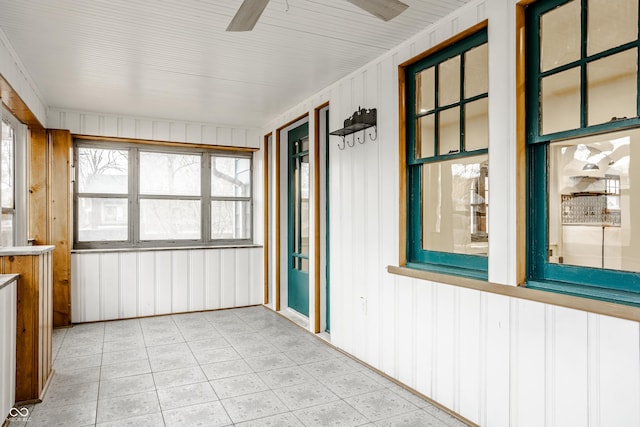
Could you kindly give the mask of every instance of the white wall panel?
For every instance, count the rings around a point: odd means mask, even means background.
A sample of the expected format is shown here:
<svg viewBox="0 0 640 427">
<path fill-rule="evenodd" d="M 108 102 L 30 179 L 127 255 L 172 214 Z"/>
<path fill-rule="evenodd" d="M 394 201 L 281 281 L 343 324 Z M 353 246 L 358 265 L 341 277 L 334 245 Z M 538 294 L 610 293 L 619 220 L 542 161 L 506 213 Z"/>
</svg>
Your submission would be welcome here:
<svg viewBox="0 0 640 427">
<path fill-rule="evenodd" d="M 221 125 L 154 119 L 87 112 L 74 111 L 57 108 L 48 108 L 47 113 L 49 128 L 62 129 L 68 129 L 74 134 L 108 137 L 115 137 L 150 140 L 191 143 L 200 144 L 258 148 L 260 144 L 260 134 L 256 129 L 233 127 Z"/>
<path fill-rule="evenodd" d="M 152 252 L 137 252 L 138 262 L 138 268 L 137 272 L 138 280 L 138 316 L 150 316 L 156 314 L 156 275 L 154 253 Z"/>
<path fill-rule="evenodd" d="M 249 248 L 201 249 L 166 250 L 130 252 L 72 253 L 72 319 L 74 323 L 224 308 L 240 305 L 253 305 L 262 303 L 262 247 Z"/>
<path fill-rule="evenodd" d="M 172 288 L 173 284 L 172 275 L 172 251 L 158 251 L 154 253 L 156 262 L 154 271 L 156 278 L 156 307 L 155 307 L 157 314 L 166 314 L 172 312 L 172 306 L 173 292 Z"/>
<path fill-rule="evenodd" d="M 0 420 L 4 421 L 15 402 L 15 393 L 16 351 L 17 287 L 17 282 L 13 281 L 12 283 L 0 289 Z"/>
<path fill-rule="evenodd" d="M 204 250 L 190 250 L 189 253 L 189 311 L 204 310 L 205 292 L 205 278 L 204 274 L 205 266 Z"/>
<path fill-rule="evenodd" d="M 138 288 L 138 260 L 137 253 L 133 252 L 123 252 L 119 254 L 119 265 L 120 279 L 118 283 L 120 291 L 120 301 L 119 318 L 129 318 L 138 316 L 138 298 L 139 293 Z M 82 288 L 84 283 L 81 279 L 72 278 L 72 296 Z M 85 254 L 72 254 L 72 262 L 84 263 Z M 82 317 L 77 318 L 73 317 L 71 321 L 78 322 L 84 321 Z M 76 304 L 80 306 L 84 305 L 84 300 Z"/>
<path fill-rule="evenodd" d="M 479 22 L 489 18 L 490 60 L 490 113 L 491 159 L 506 166 L 490 176 L 493 212 L 490 275 L 492 281 L 515 285 L 515 175 L 515 134 L 514 121 L 515 1 L 489 0 L 471 2 L 397 48 L 280 115 L 264 129 L 263 134 L 316 107 L 321 99 L 330 101 L 330 131 L 342 127 L 342 121 L 360 106 L 378 108 L 378 140 L 338 150 L 339 137 L 330 138 L 331 302 L 331 343 L 483 426 L 581 426 L 640 425 L 640 327 L 638 323 L 446 285 L 390 275 L 384 267 L 398 264 L 399 169 L 398 164 L 398 84 L 397 65 Z M 366 314 L 362 308 L 361 297 L 366 299 Z"/>
<path fill-rule="evenodd" d="M 9 42 L 4 31 L 0 29 L 0 73 L 16 92 L 38 120 L 44 127 L 47 127 L 47 106 L 38 88 L 30 76 L 25 67 Z"/>
</svg>

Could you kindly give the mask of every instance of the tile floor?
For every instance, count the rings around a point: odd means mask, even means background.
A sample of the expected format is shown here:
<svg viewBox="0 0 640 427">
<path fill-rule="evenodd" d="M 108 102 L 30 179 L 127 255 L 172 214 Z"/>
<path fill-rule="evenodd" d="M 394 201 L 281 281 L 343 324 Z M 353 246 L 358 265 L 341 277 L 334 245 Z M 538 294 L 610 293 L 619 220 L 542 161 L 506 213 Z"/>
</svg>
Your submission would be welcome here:
<svg viewBox="0 0 640 427">
<path fill-rule="evenodd" d="M 63 426 L 276 426 L 453 426 L 460 427 L 464 424 L 336 350 L 283 317 L 263 306 L 80 325 L 54 331 L 54 377 L 43 402 L 29 407 L 29 416 L 10 421 L 10 427 Z"/>
</svg>

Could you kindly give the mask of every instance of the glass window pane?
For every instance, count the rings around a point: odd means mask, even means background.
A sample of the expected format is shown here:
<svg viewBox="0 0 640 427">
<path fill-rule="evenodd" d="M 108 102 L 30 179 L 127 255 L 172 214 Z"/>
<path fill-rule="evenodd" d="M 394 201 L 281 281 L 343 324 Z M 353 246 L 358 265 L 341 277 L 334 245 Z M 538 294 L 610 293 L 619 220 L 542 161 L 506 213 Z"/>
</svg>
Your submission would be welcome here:
<svg viewBox="0 0 640 427">
<path fill-rule="evenodd" d="M 10 246 L 14 246 L 14 213 L 3 213 L 2 216 L 0 238 L 0 245 L 4 247 Z"/>
<path fill-rule="evenodd" d="M 211 161 L 211 188 L 212 196 L 229 197 L 249 197 L 251 194 L 251 160 L 247 158 L 212 156 Z"/>
<path fill-rule="evenodd" d="M 435 114 L 429 114 L 431 115 L 424 116 L 418 119 L 417 124 L 417 139 L 416 143 L 417 157 L 433 157 L 435 154 Z"/>
<path fill-rule="evenodd" d="M 422 165 L 423 183 L 422 208 L 422 246 L 425 250 L 486 256 L 488 249 L 488 231 L 487 224 L 488 202 L 488 155 L 482 155 Z"/>
<path fill-rule="evenodd" d="M 472 151 L 474 150 L 488 148 L 489 137 L 488 126 L 488 98 L 484 98 L 465 105 L 465 151 Z"/>
<path fill-rule="evenodd" d="M 637 221 L 633 221 L 634 209 L 640 199 L 640 186 L 634 185 L 633 172 L 640 170 L 640 156 L 633 153 L 640 145 L 640 129 L 623 131 L 551 143 L 549 153 L 549 236 L 548 261 L 552 263 L 640 272 L 640 239 L 635 238 Z"/>
<path fill-rule="evenodd" d="M 580 103 L 580 68 L 573 68 L 568 70 L 552 75 L 542 79 L 542 97 L 541 101 L 542 115 L 542 133 L 547 134 L 555 132 L 579 128 L 581 108 Z"/>
<path fill-rule="evenodd" d="M 541 44 L 540 50 L 541 70 L 546 71 L 571 62 L 580 59 L 581 53 L 581 9 L 579 0 L 572 0 L 564 5 L 554 9 L 543 15 L 540 24 L 541 28 L 540 32 Z"/>
<path fill-rule="evenodd" d="M 588 14 L 588 35 L 587 54 L 592 55 L 637 39 L 638 37 L 638 0 L 589 0 L 587 12 Z"/>
<path fill-rule="evenodd" d="M 140 240 L 196 240 L 201 238 L 201 204 L 199 200 L 177 200 L 155 199 L 140 199 Z"/>
<path fill-rule="evenodd" d="M 83 147 L 78 147 L 78 192 L 83 193 L 128 194 L 128 150 L 103 149 Z"/>
<path fill-rule="evenodd" d="M 128 199 L 124 198 L 92 198 L 80 197 L 78 200 L 78 241 L 126 241 L 128 238 Z"/>
<path fill-rule="evenodd" d="M 301 174 L 300 214 L 300 253 L 307 256 L 309 253 L 309 203 L 310 189 L 309 185 L 310 181 L 309 170 L 310 172 L 309 163 L 309 155 L 302 157 L 300 166 Z"/>
<path fill-rule="evenodd" d="M 200 195 L 201 179 L 201 159 L 200 155 L 194 155 L 170 153 L 140 152 L 139 156 L 140 170 L 140 194 L 149 195 L 181 195 L 196 196 Z"/>
<path fill-rule="evenodd" d="M 606 57 L 588 64 L 587 69 L 588 101 L 588 124 L 591 125 L 608 122 L 613 118 L 637 117 L 637 48 Z"/>
<path fill-rule="evenodd" d="M 416 75 L 416 113 L 419 114 L 425 113 L 435 108 L 435 67 L 431 67 L 422 71 Z"/>
<path fill-rule="evenodd" d="M 477 95 L 483 94 L 488 92 L 488 44 L 484 44 L 472 49 L 465 53 L 465 97 L 470 98 Z"/>
<path fill-rule="evenodd" d="M 438 124 L 439 136 L 439 143 L 438 154 L 441 155 L 451 153 L 459 152 L 460 148 L 460 110 L 459 106 L 451 109 L 444 110 L 439 113 L 439 120 Z"/>
<path fill-rule="evenodd" d="M 461 101 L 460 100 L 460 86 L 461 82 L 460 75 L 460 56 L 456 56 L 443 62 L 438 65 L 438 106 L 444 106 Z"/>
<path fill-rule="evenodd" d="M 220 239 L 249 239 L 251 236 L 251 204 L 247 201 L 211 201 L 211 239 L 217 240 Z"/>
<path fill-rule="evenodd" d="M 3 123 L 2 141 L 0 149 L 0 157 L 1 163 L 0 167 L 1 195 L 1 207 L 13 209 L 15 206 L 15 189 L 14 185 L 15 171 L 15 153 L 14 151 L 15 147 L 13 129 L 9 126 Z"/>
</svg>

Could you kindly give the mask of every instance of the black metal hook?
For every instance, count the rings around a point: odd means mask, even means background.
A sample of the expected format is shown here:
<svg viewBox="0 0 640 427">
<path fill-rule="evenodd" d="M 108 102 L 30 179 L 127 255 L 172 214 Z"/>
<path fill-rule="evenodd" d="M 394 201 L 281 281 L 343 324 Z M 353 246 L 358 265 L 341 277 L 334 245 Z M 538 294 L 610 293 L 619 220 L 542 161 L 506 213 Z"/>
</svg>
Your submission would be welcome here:
<svg viewBox="0 0 640 427">
<path fill-rule="evenodd" d="M 373 141 L 377 140 L 378 135 L 377 130 L 377 126 L 373 126 L 375 133 L 375 137 L 376 138 L 372 137 L 371 133 L 369 133 L 369 137 L 371 141 Z"/>
<path fill-rule="evenodd" d="M 345 137 L 346 136 L 342 136 L 342 146 L 338 143 L 337 145 L 340 150 L 344 150 L 346 148 Z"/>
<path fill-rule="evenodd" d="M 347 145 L 350 147 L 354 147 L 355 145 L 355 134 L 351 134 L 353 135 L 352 137 L 352 141 L 351 145 L 347 140 Z"/>
</svg>

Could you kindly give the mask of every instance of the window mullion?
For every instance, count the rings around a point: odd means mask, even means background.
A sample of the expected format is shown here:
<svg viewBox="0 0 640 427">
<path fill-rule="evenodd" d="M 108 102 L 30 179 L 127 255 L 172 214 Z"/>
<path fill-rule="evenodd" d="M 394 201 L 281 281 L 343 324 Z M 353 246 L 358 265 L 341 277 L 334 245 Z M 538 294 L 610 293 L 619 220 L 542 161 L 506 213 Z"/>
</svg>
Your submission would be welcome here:
<svg viewBox="0 0 640 427">
<path fill-rule="evenodd" d="M 587 80 L 587 65 L 586 61 L 587 55 L 587 43 L 588 39 L 587 35 L 588 27 L 588 21 L 587 0 L 581 0 L 581 47 L 580 72 L 581 76 L 580 89 L 581 106 L 580 113 L 580 126 L 583 128 L 587 126 L 588 109 Z"/>
<path fill-rule="evenodd" d="M 201 238 L 203 242 L 210 242 L 211 240 L 211 181 L 211 155 L 203 152 L 201 163 Z"/>
<path fill-rule="evenodd" d="M 140 223 L 139 196 L 139 150 L 136 148 L 130 148 L 129 151 L 129 242 L 136 246 L 140 241 L 140 230 L 139 221 Z"/>
<path fill-rule="evenodd" d="M 465 106 L 464 101 L 465 69 L 465 54 L 461 52 L 460 57 L 460 99 L 459 110 L 460 130 L 459 153 L 463 153 L 465 150 Z"/>
</svg>

